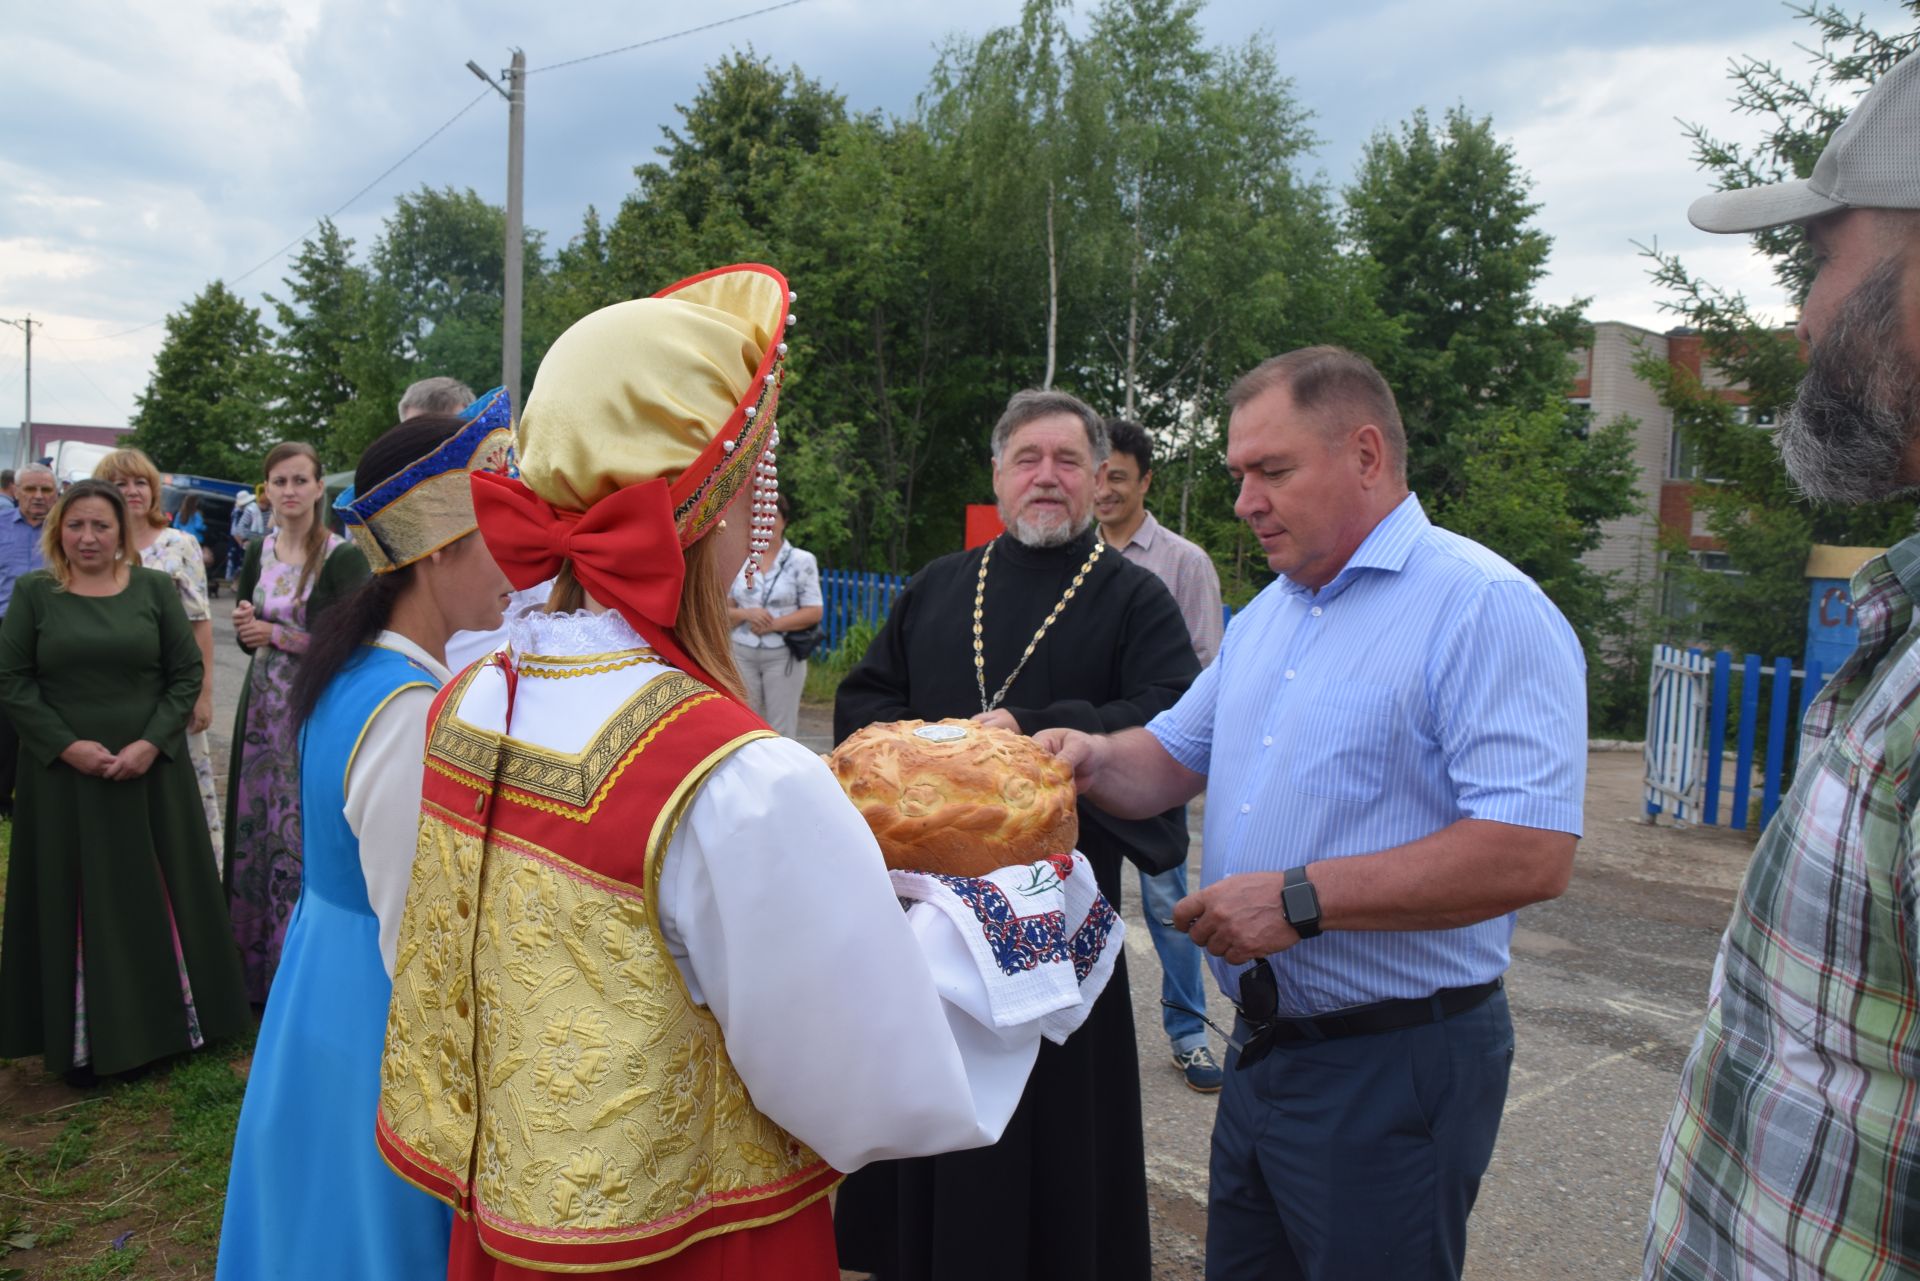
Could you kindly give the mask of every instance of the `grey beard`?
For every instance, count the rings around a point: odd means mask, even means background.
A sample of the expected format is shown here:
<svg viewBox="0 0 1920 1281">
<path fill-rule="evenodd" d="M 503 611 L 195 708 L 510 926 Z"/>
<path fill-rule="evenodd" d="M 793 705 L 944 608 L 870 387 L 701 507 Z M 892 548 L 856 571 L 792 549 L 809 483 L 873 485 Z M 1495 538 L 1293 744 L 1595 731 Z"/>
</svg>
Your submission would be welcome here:
<svg viewBox="0 0 1920 1281">
<path fill-rule="evenodd" d="M 1069 519 L 1057 525 L 1042 525 L 1020 516 L 1009 520 L 1003 508 L 1001 515 L 1003 524 L 1015 540 L 1026 546 L 1041 549 L 1062 546 L 1080 537 L 1093 522 L 1091 510 L 1077 522 Z"/>
<path fill-rule="evenodd" d="M 1828 333 L 1813 349 L 1796 398 L 1774 436 L 1791 481 L 1808 499 L 1847 504 L 1873 503 L 1916 488 L 1898 477 L 1920 424 L 1920 370 L 1904 348 L 1899 303 L 1902 263 L 1894 257 L 1880 263 L 1839 307 Z"/>
</svg>

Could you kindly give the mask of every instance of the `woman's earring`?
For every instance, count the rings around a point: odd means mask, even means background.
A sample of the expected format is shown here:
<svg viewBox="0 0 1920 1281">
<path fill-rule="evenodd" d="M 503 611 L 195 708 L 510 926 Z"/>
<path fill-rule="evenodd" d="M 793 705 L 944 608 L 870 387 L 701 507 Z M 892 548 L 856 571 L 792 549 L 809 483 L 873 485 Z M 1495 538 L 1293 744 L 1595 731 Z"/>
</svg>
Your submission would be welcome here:
<svg viewBox="0 0 1920 1281">
<path fill-rule="evenodd" d="M 717 529 L 724 531 L 727 527 L 727 521 L 723 518 L 717 522 Z"/>
</svg>

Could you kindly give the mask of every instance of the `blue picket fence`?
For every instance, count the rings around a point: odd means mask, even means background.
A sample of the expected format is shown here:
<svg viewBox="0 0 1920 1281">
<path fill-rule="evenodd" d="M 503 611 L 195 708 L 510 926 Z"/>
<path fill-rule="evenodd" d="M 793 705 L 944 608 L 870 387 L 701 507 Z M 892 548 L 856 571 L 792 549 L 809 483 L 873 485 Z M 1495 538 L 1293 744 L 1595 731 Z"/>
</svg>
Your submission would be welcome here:
<svg viewBox="0 0 1920 1281">
<path fill-rule="evenodd" d="M 1799 724 L 1825 678 L 1818 658 L 1809 659 L 1804 670 L 1796 670 L 1792 659 L 1781 657 L 1768 664 L 1758 655 L 1743 656 L 1737 710 L 1732 704 L 1733 656 L 1658 644 L 1655 648 L 1650 679 L 1646 745 L 1646 810 L 1649 822 L 1664 811 L 1678 822 L 1728 826 L 1742 831 L 1748 827 L 1755 783 L 1760 789 L 1759 825 L 1771 820 L 1797 761 Z M 1763 702 L 1767 725 L 1763 758 L 1756 763 Z M 1730 733 L 1735 745 L 1731 762 L 1726 751 Z"/>
<path fill-rule="evenodd" d="M 821 576 L 825 638 L 821 649 L 833 650 L 853 626 L 862 622 L 882 622 L 908 579 L 903 575 L 833 569 L 822 569 Z M 1222 605 L 1224 621 L 1230 622 L 1235 611 L 1232 605 Z"/>
<path fill-rule="evenodd" d="M 821 571 L 821 583 L 825 637 L 822 649 L 836 649 L 851 627 L 862 622 L 880 623 L 885 618 L 906 582 L 906 576 L 886 573 L 827 569 Z"/>
</svg>

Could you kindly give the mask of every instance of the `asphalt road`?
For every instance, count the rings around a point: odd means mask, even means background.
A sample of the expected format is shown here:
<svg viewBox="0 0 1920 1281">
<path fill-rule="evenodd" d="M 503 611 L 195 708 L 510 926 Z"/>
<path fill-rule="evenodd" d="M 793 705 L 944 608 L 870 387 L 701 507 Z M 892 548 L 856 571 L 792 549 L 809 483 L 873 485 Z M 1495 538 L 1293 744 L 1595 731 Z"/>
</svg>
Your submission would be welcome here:
<svg viewBox="0 0 1920 1281">
<path fill-rule="evenodd" d="M 1467 1276 L 1475 1281 L 1611 1280 L 1636 1277 L 1658 1143 L 1674 1099 L 1677 1075 L 1699 1023 L 1712 963 L 1752 843 L 1739 833 L 1647 826 L 1640 820 L 1640 757 L 1633 753 L 1591 753 L 1586 828 L 1568 893 L 1520 913 L 1508 982 L 1517 1040 L 1516 1062 L 1498 1146 L 1470 1225 Z M 1134 900 L 1123 905 L 1139 1040 L 1157 1278 L 1201 1278 L 1208 1137 L 1213 1104 L 1180 1085 L 1158 1035 L 1158 963 Z M 1189 873 L 1198 880 L 1197 849 Z"/>
<path fill-rule="evenodd" d="M 216 774 L 220 782 L 223 798 L 233 724 L 239 693 L 246 679 L 249 657 L 235 641 L 231 623 L 233 600 L 229 588 L 211 600 L 215 665 L 215 711 L 209 734 Z"/>
<path fill-rule="evenodd" d="M 1714 954 L 1752 843 L 1739 833 L 1649 826 L 1640 821 L 1638 754 L 1598 751 L 1590 757 L 1586 828 L 1567 895 L 1521 912 L 1508 982 L 1518 1041 L 1516 1064 L 1498 1147 L 1471 1223 L 1467 1276 L 1475 1281 L 1611 1280 L 1636 1276 L 1657 1144 L 1674 1097 L 1677 1072 L 1699 1022 Z M 1215 1099 L 1188 1091 L 1168 1056 L 1159 1016 L 1159 967 L 1134 894 L 1122 904 L 1140 1058 L 1157 1279 L 1201 1278 L 1207 1156 Z M 224 774 L 233 710 L 248 661 L 232 640 L 229 597 L 214 600 L 216 669 L 215 759 Z M 828 746 L 830 718 L 823 709 L 805 708 L 801 738 L 819 749 Z M 1210 1012 L 1225 1026 L 1231 1010 L 1215 993 Z M 1190 872 L 1197 884 L 1199 808 Z"/>
<path fill-rule="evenodd" d="M 1641 757 L 1631 752 L 1591 752 L 1585 829 L 1569 891 L 1561 898 L 1520 913 L 1508 982 L 1517 1040 L 1516 1062 L 1499 1143 L 1470 1226 L 1467 1277 L 1475 1281 L 1610 1281 L 1637 1276 L 1657 1146 L 1674 1098 L 1678 1072 L 1699 1023 L 1715 951 L 1752 844 L 1741 833 L 1645 825 L 1640 800 Z M 1188 1090 L 1170 1060 L 1160 1022 L 1158 961 L 1130 884 L 1122 911 L 1139 1052 L 1156 1281 L 1202 1278 L 1208 1150 L 1215 1100 Z M 824 750 L 831 734 L 825 710 L 802 708 L 802 739 Z M 1190 883 L 1198 884 L 1200 807 L 1194 807 Z M 1227 1027 L 1232 1009 L 1214 992 L 1208 1013 Z"/>
</svg>

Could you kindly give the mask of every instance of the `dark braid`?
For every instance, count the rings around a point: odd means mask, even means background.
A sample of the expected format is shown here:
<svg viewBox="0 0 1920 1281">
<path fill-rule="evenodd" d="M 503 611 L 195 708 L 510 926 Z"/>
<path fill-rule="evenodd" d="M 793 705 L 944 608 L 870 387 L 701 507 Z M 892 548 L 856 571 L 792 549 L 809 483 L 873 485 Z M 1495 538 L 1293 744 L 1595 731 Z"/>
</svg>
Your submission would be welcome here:
<svg viewBox="0 0 1920 1281">
<path fill-rule="evenodd" d="M 415 564 L 384 574 L 377 574 L 327 608 L 315 622 L 307 650 L 297 668 L 289 698 L 296 728 L 304 724 L 314 711 L 329 683 L 358 651 L 387 626 L 397 602 L 415 578 Z M 355 472 L 355 493 L 363 494 L 397 474 L 454 436 L 464 426 L 456 416 L 423 414 L 383 434 L 364 452 Z"/>
</svg>

